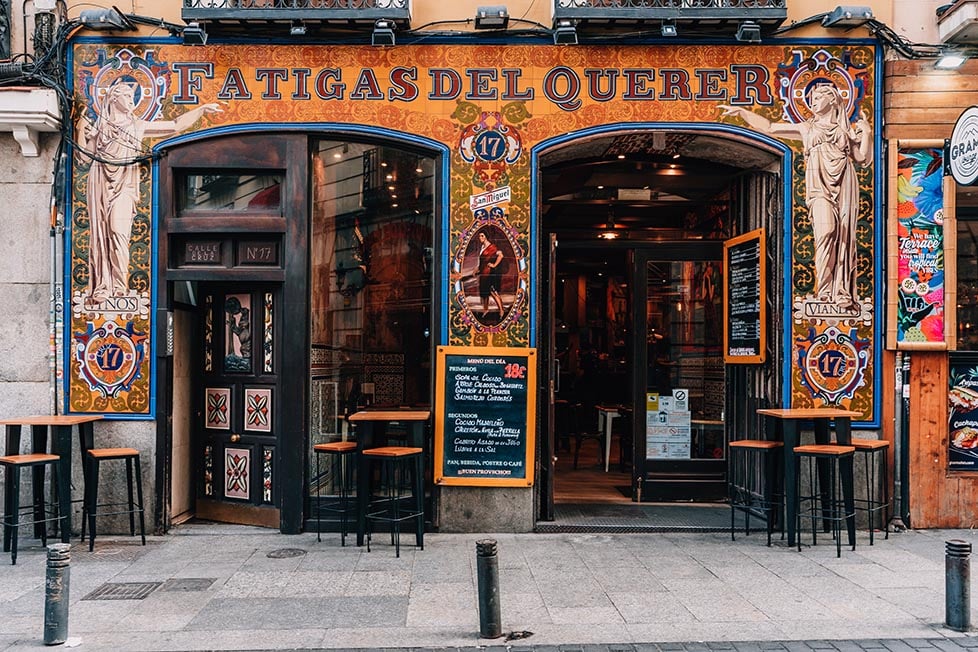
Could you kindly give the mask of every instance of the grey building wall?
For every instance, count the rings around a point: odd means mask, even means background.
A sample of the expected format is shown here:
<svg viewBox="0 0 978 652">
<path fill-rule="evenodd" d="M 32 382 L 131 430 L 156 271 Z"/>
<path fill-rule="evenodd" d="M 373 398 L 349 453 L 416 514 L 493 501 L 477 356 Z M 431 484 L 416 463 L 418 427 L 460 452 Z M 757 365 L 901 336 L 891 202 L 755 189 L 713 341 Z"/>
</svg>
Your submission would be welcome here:
<svg viewBox="0 0 978 652">
<path fill-rule="evenodd" d="M 62 413 L 60 382 L 56 404 L 51 380 L 50 353 L 50 309 L 52 264 L 57 263 L 57 281 L 63 282 L 61 261 L 52 261 L 52 241 L 50 225 L 50 205 L 54 166 L 59 134 L 40 133 L 40 156 L 26 158 L 9 131 L 0 133 L 0 294 L 0 419 L 11 419 L 26 415 Z M 95 424 L 96 445 L 108 447 L 126 446 L 138 449 L 141 453 L 147 526 L 152 528 L 153 519 L 156 427 L 152 421 L 105 421 Z M 100 478 L 100 502 L 117 502 L 126 500 L 125 467 L 123 462 L 103 463 Z M 73 437 L 73 500 L 81 500 L 83 484 L 77 437 Z M 128 519 L 123 517 L 107 517 L 99 521 L 99 532 L 128 532 Z M 73 529 L 78 533 L 80 526 L 81 502 L 73 504 Z M 22 505 L 30 500 L 28 474 L 24 473 L 22 481 Z M 29 433 L 22 433 L 22 451 L 29 445 Z M 63 253 L 59 235 L 57 257 Z"/>
</svg>

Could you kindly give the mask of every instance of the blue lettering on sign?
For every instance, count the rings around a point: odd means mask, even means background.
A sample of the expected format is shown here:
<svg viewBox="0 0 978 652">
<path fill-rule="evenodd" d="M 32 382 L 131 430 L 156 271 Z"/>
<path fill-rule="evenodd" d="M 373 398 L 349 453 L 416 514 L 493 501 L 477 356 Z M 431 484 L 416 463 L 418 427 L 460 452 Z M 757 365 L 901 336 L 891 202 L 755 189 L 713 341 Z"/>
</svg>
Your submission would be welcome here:
<svg viewBox="0 0 978 652">
<path fill-rule="evenodd" d="M 491 162 L 498 160 L 504 156 L 506 152 L 506 142 L 504 136 L 494 129 L 480 133 L 474 141 L 474 149 L 477 156 L 484 161 Z"/>
</svg>

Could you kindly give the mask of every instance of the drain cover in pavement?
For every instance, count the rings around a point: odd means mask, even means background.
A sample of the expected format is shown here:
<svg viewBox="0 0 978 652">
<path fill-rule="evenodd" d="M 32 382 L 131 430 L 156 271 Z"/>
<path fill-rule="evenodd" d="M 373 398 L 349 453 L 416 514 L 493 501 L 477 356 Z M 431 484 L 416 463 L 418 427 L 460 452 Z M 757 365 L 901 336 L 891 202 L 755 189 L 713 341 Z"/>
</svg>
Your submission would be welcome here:
<svg viewBox="0 0 978 652">
<path fill-rule="evenodd" d="M 302 549 L 287 548 L 283 549 L 274 550 L 266 554 L 267 558 L 279 559 L 299 557 L 305 555 L 306 551 Z"/>
<path fill-rule="evenodd" d="M 141 600 L 145 598 L 162 584 L 159 582 L 134 582 L 132 583 L 106 583 L 96 589 L 83 598 L 83 600 Z"/>
<path fill-rule="evenodd" d="M 214 582 L 215 578 L 176 578 L 165 581 L 159 591 L 170 592 L 195 592 L 207 590 Z"/>
</svg>

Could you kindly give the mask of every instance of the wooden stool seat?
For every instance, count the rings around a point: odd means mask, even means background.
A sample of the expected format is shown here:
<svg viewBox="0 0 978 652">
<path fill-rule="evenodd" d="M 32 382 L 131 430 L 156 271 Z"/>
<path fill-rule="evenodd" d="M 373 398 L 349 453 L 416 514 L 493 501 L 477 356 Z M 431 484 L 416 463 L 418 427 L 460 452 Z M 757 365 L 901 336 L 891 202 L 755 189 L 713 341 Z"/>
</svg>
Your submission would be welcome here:
<svg viewBox="0 0 978 652">
<path fill-rule="evenodd" d="M 45 464 L 60 461 L 59 455 L 43 454 L 24 454 L 22 455 L 13 455 L 0 457 L 0 464 L 14 466 L 19 466 Z"/>
<path fill-rule="evenodd" d="M 100 448 L 98 449 L 92 449 L 86 452 L 92 457 L 105 460 L 125 458 L 126 457 L 134 457 L 139 455 L 139 451 L 132 448 Z"/>
<path fill-rule="evenodd" d="M 851 438 L 850 443 L 857 451 L 885 449 L 889 447 L 889 443 L 887 440 L 869 439 L 861 439 Z"/>
<path fill-rule="evenodd" d="M 419 454 L 423 452 L 423 448 L 396 446 L 386 446 L 384 447 L 378 447 L 364 450 L 362 454 L 367 456 L 388 457 L 402 457 Z"/>
<path fill-rule="evenodd" d="M 842 456 L 855 453 L 856 448 L 851 446 L 832 444 L 814 444 L 808 445 L 797 446 L 792 450 L 797 454 L 803 455 L 826 456 Z"/>
<path fill-rule="evenodd" d="M 323 443 L 314 445 L 314 451 L 328 453 L 338 453 L 351 452 L 355 451 L 357 446 L 356 442 L 350 441 L 337 441 L 335 442 Z"/>
<path fill-rule="evenodd" d="M 762 450 L 770 450 L 778 448 L 783 448 L 783 443 L 778 441 L 758 440 L 744 439 L 746 440 L 734 440 L 728 443 L 730 447 L 755 449 Z"/>
</svg>

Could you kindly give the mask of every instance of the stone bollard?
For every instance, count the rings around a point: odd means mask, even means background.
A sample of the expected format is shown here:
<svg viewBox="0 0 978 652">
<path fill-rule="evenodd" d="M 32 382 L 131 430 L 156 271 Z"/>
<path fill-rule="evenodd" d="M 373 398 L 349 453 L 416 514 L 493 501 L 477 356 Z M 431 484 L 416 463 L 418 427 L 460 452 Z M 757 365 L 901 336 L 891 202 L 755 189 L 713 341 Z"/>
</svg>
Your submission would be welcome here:
<svg viewBox="0 0 978 652">
<path fill-rule="evenodd" d="M 497 544 L 495 540 L 485 539 L 476 542 L 477 556 L 477 570 L 480 622 L 480 638 L 499 638 L 502 634 L 502 629 L 500 611 L 498 573 Z"/>
<path fill-rule="evenodd" d="M 946 541 L 946 627 L 958 631 L 966 631 L 970 629 L 970 556 L 972 549 L 972 545 L 964 540 L 954 539 Z"/>
<path fill-rule="evenodd" d="M 70 562 L 70 544 L 58 543 L 47 546 L 47 561 L 45 591 L 44 624 L 44 645 L 50 645 L 64 644 L 67 638 L 68 625 Z"/>
</svg>

